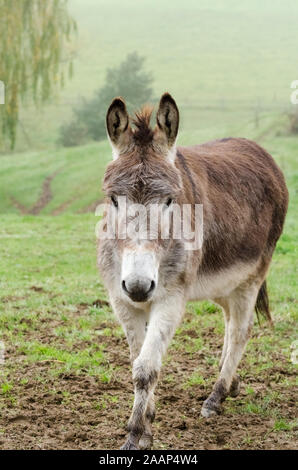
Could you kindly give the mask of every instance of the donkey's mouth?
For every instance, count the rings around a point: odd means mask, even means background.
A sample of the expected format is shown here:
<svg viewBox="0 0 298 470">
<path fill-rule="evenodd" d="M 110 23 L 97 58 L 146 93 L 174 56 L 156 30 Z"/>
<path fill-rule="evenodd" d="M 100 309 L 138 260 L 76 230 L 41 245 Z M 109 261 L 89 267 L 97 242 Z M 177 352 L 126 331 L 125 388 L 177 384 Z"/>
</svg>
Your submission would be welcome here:
<svg viewBox="0 0 298 470">
<path fill-rule="evenodd" d="M 155 288 L 155 283 L 153 280 L 149 283 L 145 283 L 140 280 L 138 280 L 133 283 L 127 283 L 127 282 L 123 280 L 122 283 L 122 288 L 125 293 L 132 301 L 137 302 L 144 302 L 148 301 L 152 294 Z M 149 284 L 149 288 L 148 287 Z"/>
</svg>

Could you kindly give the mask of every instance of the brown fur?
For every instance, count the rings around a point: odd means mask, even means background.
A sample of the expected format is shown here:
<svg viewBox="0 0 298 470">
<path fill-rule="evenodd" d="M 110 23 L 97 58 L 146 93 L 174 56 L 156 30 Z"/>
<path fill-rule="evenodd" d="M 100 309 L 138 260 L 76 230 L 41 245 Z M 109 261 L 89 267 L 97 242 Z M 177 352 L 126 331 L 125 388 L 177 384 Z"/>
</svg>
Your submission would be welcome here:
<svg viewBox="0 0 298 470">
<path fill-rule="evenodd" d="M 147 145 L 152 142 L 153 138 L 153 132 L 150 126 L 150 121 L 153 109 L 153 107 L 148 105 L 143 107 L 140 111 L 135 113 L 135 116 L 132 121 L 136 128 L 133 133 L 133 138 L 135 143 L 140 145 L 143 147 Z"/>
<path fill-rule="evenodd" d="M 108 165 L 104 179 L 104 190 L 112 211 L 118 210 L 115 198 L 125 195 L 130 202 L 145 204 L 161 203 L 166 210 L 168 199 L 180 204 L 202 204 L 204 220 L 202 248 L 188 253 L 183 240 L 157 238 L 143 243 L 141 252 L 139 243 L 130 239 L 99 240 L 99 266 L 114 309 L 125 330 L 130 347 L 135 389 L 135 402 L 129 425 L 130 433 L 122 449 L 137 449 L 139 445 L 151 446 L 152 441 L 151 424 L 154 414 L 154 392 L 164 353 L 182 317 L 186 301 L 192 298 L 209 298 L 223 307 L 225 314 L 225 339 L 220 365 L 220 374 L 211 394 L 204 403 L 201 412 L 206 418 L 221 411 L 221 405 L 227 395 L 237 396 L 241 383 L 236 372 L 253 325 L 253 308 L 271 321 L 265 278 L 276 243 L 281 234 L 288 205 L 288 193 L 283 175 L 271 156 L 255 142 L 242 138 L 226 138 L 194 146 L 174 148 L 180 119 L 178 109 L 172 97 L 166 93 L 161 97 L 155 128 L 150 127 L 152 108 L 147 106 L 136 114 L 131 129 L 124 101 L 119 97 L 113 101 L 107 114 L 107 126 L 115 160 Z M 131 260 L 138 257 L 139 268 L 132 273 L 137 285 L 145 277 L 146 285 L 155 278 L 153 285 L 154 292 L 150 300 L 151 288 L 137 298 L 142 299 L 140 307 L 130 291 L 123 294 L 123 288 L 132 271 L 123 275 Z M 143 271 L 144 253 L 148 257 L 156 256 L 154 272 L 152 266 Z M 133 303 L 128 304 L 125 295 L 129 295 Z M 149 318 L 145 332 L 146 314 Z M 128 259 L 122 254 L 129 252 Z"/>
<path fill-rule="evenodd" d="M 169 164 L 164 157 L 164 151 L 157 142 L 159 129 L 151 129 L 150 122 L 153 107 L 146 106 L 135 115 L 133 122 L 136 128 L 132 133 L 134 145 L 118 159 L 109 164 L 104 177 L 104 189 L 107 195 L 116 194 L 126 195 L 136 203 L 147 203 L 157 201 L 162 197 L 171 196 L 179 202 L 201 203 L 204 207 L 204 242 L 200 262 L 197 267 L 198 275 L 215 272 L 228 267 L 238 261 L 249 262 L 263 257 L 265 265 L 270 258 L 281 233 L 288 204 L 288 194 L 283 175 L 270 155 L 256 143 L 243 138 L 228 138 L 190 147 L 178 147 L 175 167 Z M 268 305 L 263 288 L 260 293 L 256 307 L 257 313 L 262 313 L 271 321 Z"/>
<path fill-rule="evenodd" d="M 283 175 L 269 154 L 257 144 L 246 139 L 235 138 L 223 141 L 216 141 L 197 146 L 177 149 L 184 155 L 186 163 L 193 173 L 196 184 L 197 192 L 201 194 L 196 202 L 204 203 L 204 224 L 205 230 L 202 262 L 199 268 L 201 272 L 212 272 L 231 265 L 236 261 L 248 261 L 256 259 L 261 256 L 267 257 L 271 255 L 282 230 L 288 202 L 288 195 Z"/>
<path fill-rule="evenodd" d="M 201 261 L 198 267 L 198 274 L 212 273 L 232 265 L 237 261 L 248 262 L 263 257 L 264 261 L 271 256 L 282 230 L 288 203 L 288 193 L 282 173 L 270 155 L 256 143 L 242 138 L 230 138 L 191 147 L 178 147 L 175 167 L 169 164 L 155 145 L 154 132 L 149 126 L 152 109 L 144 108 L 137 116 L 134 122 L 137 127 L 133 138 L 138 144 L 107 167 L 104 180 L 104 190 L 109 195 L 114 193 L 128 196 L 132 200 L 139 203 L 153 202 L 160 197 L 172 196 L 179 202 L 201 203 L 204 207 L 204 241 Z M 142 153 L 138 150 L 143 138 L 144 142 Z"/>
<path fill-rule="evenodd" d="M 152 202 L 157 198 L 173 195 L 177 197 L 181 190 L 179 175 L 174 167 L 169 167 L 162 155 L 156 155 L 151 145 L 140 153 L 138 147 L 132 150 L 109 164 L 105 174 L 103 188 L 106 194 L 110 195 L 114 193 L 118 195 L 125 195 L 135 202 L 141 203 Z"/>
</svg>

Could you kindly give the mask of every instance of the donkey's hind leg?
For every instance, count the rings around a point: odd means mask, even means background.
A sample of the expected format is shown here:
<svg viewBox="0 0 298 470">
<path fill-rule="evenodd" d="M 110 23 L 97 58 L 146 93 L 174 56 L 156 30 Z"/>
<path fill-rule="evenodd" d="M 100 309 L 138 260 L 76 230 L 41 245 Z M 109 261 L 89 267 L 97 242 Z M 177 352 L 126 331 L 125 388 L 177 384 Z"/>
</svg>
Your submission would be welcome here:
<svg viewBox="0 0 298 470">
<path fill-rule="evenodd" d="M 221 306 L 223 310 L 225 329 L 224 339 L 224 343 L 219 364 L 219 370 L 221 370 L 227 353 L 229 340 L 229 331 L 230 315 L 229 304 L 227 299 L 223 298 L 219 298 L 214 300 Z"/>
<path fill-rule="evenodd" d="M 227 349 L 220 373 L 219 378 L 215 384 L 212 392 L 203 405 L 201 412 L 202 416 L 208 417 L 221 412 L 221 405 L 231 390 L 232 394 L 234 386 L 233 380 L 235 380 L 237 367 L 240 361 L 250 334 L 253 323 L 253 314 L 259 287 L 259 283 L 254 283 L 239 287 L 231 294 L 228 300 L 230 315 L 228 330 L 228 345 Z"/>
<path fill-rule="evenodd" d="M 219 364 L 219 371 L 221 371 L 227 352 L 229 341 L 230 319 L 230 312 L 229 303 L 226 298 L 219 298 L 214 300 L 223 308 L 225 328 L 224 343 L 222 351 L 221 358 Z M 229 392 L 230 397 L 235 397 L 239 395 L 240 391 L 240 378 L 238 375 L 234 375 Z"/>
</svg>

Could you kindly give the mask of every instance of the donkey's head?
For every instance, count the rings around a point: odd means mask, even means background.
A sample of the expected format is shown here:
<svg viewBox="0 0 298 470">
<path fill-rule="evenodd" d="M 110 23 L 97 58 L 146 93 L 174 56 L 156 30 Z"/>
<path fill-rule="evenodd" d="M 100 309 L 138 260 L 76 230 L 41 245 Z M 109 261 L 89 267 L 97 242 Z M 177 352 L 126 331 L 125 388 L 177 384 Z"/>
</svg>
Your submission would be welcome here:
<svg viewBox="0 0 298 470">
<path fill-rule="evenodd" d="M 131 208 L 138 211 L 137 226 L 137 234 L 121 236 L 119 230 L 116 239 L 115 246 L 120 272 L 119 286 L 123 294 L 136 302 L 144 302 L 150 299 L 157 290 L 159 278 L 159 267 L 172 240 L 164 240 L 160 235 L 160 224 L 156 229 L 158 233 L 153 236 L 148 231 L 148 227 L 152 228 L 152 219 L 169 213 L 174 201 L 179 201 L 182 188 L 180 174 L 174 164 L 176 152 L 175 144 L 178 130 L 179 114 L 176 104 L 172 97 L 167 93 L 161 98 L 156 117 L 156 126 L 152 129 L 149 124 L 152 112 L 152 107 L 144 107 L 140 112 L 136 113 L 131 126 L 124 100 L 120 98 L 115 98 L 109 107 L 106 118 L 107 131 L 113 153 L 113 161 L 108 165 L 104 179 L 104 190 L 107 197 L 108 211 L 116 217 L 121 222 L 118 226 L 126 229 L 132 215 Z"/>
</svg>

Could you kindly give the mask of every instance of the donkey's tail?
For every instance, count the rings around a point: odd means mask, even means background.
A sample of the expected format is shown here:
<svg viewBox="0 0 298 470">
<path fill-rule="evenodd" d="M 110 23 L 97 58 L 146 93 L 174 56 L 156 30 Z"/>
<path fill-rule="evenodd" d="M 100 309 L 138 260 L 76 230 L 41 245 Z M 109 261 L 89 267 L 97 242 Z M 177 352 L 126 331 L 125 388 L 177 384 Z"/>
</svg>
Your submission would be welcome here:
<svg viewBox="0 0 298 470">
<path fill-rule="evenodd" d="M 260 317 L 261 315 L 269 322 L 270 326 L 273 326 L 273 321 L 270 313 L 269 304 L 269 300 L 268 296 L 266 280 L 265 280 L 260 288 L 256 302 L 255 309 L 257 316 L 259 325 L 260 323 Z"/>
</svg>

